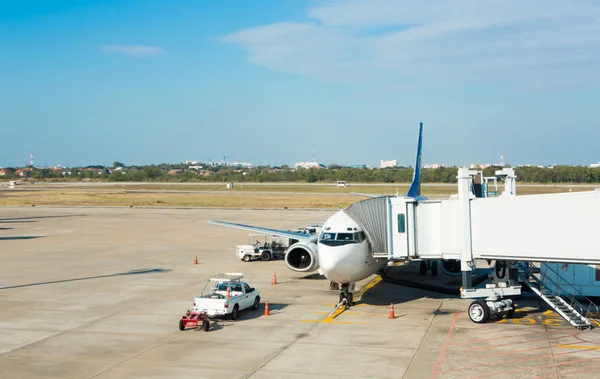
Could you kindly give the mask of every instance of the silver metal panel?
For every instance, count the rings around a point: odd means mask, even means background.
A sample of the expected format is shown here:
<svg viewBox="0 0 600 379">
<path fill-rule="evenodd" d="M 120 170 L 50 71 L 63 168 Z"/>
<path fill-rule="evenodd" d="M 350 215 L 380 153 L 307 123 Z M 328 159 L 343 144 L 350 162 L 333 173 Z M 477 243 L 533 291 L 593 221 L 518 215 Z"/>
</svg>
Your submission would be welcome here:
<svg viewBox="0 0 600 379">
<path fill-rule="evenodd" d="M 388 206 L 388 196 L 382 197 L 372 198 L 360 201 L 347 207 L 344 212 L 352 218 L 364 231 L 370 243 L 373 256 L 388 256 L 388 222 L 387 218 Z"/>
</svg>

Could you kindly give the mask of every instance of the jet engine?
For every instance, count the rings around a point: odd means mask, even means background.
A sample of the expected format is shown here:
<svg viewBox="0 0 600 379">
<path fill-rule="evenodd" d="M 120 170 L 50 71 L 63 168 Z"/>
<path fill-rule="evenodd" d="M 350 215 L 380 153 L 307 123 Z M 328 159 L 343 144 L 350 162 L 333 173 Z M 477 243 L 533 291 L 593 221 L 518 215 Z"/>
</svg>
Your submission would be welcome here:
<svg viewBox="0 0 600 379">
<path fill-rule="evenodd" d="M 289 247 L 285 256 L 285 262 L 288 268 L 293 271 L 302 272 L 311 272 L 319 268 L 317 249 L 317 245 L 313 242 L 306 243 L 298 242 Z"/>
</svg>

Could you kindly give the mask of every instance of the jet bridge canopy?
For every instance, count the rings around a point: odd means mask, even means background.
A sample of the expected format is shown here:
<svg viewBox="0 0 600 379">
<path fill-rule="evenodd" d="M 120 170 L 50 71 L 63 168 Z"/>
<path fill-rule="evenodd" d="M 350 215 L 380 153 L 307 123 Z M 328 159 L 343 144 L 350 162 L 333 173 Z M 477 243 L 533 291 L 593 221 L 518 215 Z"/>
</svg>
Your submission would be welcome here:
<svg viewBox="0 0 600 379">
<path fill-rule="evenodd" d="M 460 259 L 467 262 L 476 259 L 571 263 L 600 264 L 600 246 L 597 242 L 597 233 L 600 227 L 600 190 L 581 192 L 489 198 L 460 197 L 441 201 L 408 202 L 403 198 L 391 198 L 388 231 L 390 238 L 389 258 L 398 260 L 415 258 L 432 259 Z M 410 222 L 412 210 L 414 221 Z"/>
</svg>

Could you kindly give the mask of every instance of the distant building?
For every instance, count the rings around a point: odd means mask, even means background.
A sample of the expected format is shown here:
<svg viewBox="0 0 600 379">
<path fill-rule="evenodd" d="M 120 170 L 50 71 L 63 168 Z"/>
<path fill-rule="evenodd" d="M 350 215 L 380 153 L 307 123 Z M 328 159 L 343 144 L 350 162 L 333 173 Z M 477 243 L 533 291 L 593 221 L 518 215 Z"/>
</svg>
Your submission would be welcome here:
<svg viewBox="0 0 600 379">
<path fill-rule="evenodd" d="M 248 162 L 240 162 L 236 161 L 236 162 L 229 163 L 229 166 L 238 167 L 248 168 L 252 168 L 253 167 L 252 163 Z"/>
<path fill-rule="evenodd" d="M 424 167 L 422 168 L 427 169 L 435 169 L 443 167 L 445 167 L 445 165 L 443 164 L 426 164 L 422 166 Z"/>
<path fill-rule="evenodd" d="M 397 166 L 397 162 L 396 160 L 392 160 L 384 161 L 386 160 L 381 160 L 380 163 L 380 168 L 396 167 Z"/>
<path fill-rule="evenodd" d="M 590 168 L 600 168 L 600 162 L 596 163 L 590 164 Z"/>
<path fill-rule="evenodd" d="M 491 166 L 490 164 L 470 164 L 469 169 L 482 169 L 482 170 L 487 168 Z"/>
<path fill-rule="evenodd" d="M 526 164 L 516 165 L 517 168 L 522 167 L 530 167 L 545 168 L 555 168 L 552 166 L 544 166 L 540 165 Z"/>
<path fill-rule="evenodd" d="M 4 169 L 0 169 L 0 176 L 4 176 L 6 175 L 8 171 Z"/>
<path fill-rule="evenodd" d="M 187 160 L 186 162 L 185 160 L 185 164 L 188 165 L 197 165 L 198 162 L 196 161 Z"/>
<path fill-rule="evenodd" d="M 296 169 L 301 168 L 307 168 L 305 169 L 314 168 L 321 169 L 326 167 L 324 165 L 317 162 L 299 162 L 295 164 L 295 167 Z"/>
<path fill-rule="evenodd" d="M 183 171 L 182 169 L 174 169 L 167 172 L 169 173 L 167 174 L 171 175 L 175 175 Z"/>
<path fill-rule="evenodd" d="M 195 165 L 193 165 L 188 167 L 189 170 L 203 170 L 203 166 Z"/>
</svg>

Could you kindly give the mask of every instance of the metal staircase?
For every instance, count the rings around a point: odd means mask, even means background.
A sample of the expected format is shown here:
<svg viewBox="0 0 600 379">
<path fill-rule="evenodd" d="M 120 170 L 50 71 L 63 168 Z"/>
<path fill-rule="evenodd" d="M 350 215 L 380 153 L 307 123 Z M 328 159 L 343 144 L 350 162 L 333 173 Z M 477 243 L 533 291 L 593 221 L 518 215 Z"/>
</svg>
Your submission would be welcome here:
<svg viewBox="0 0 600 379">
<path fill-rule="evenodd" d="M 581 330 L 586 329 L 592 329 L 595 324 L 590 321 L 589 317 L 597 317 L 600 313 L 598 306 L 582 294 L 573 286 L 564 279 L 555 271 L 550 268 L 546 265 L 541 269 L 528 262 L 518 264 L 519 280 L 525 284 L 535 293 L 541 298 L 556 312 L 573 326 Z M 547 275 L 550 271 L 558 280 L 559 284 Z M 590 305 L 585 306 L 575 299 L 577 297 L 583 300 Z"/>
</svg>

